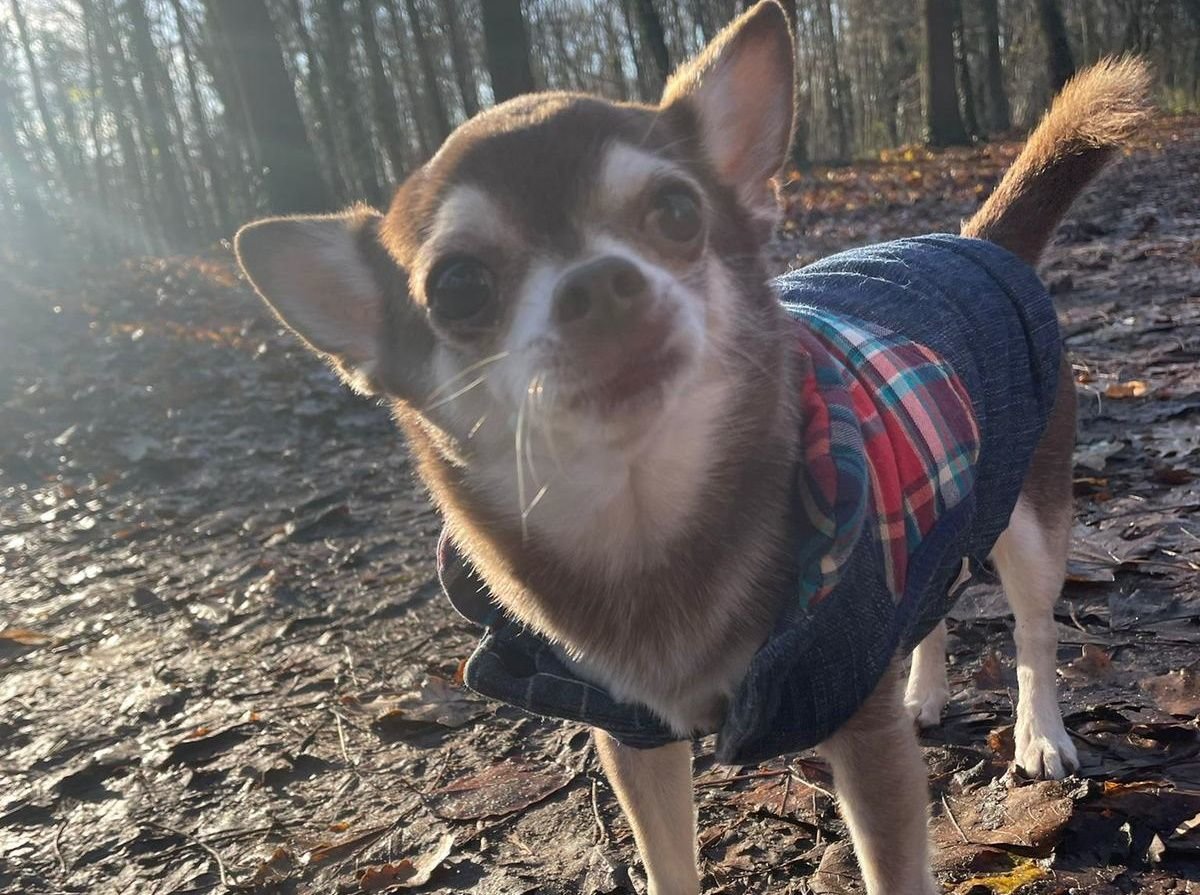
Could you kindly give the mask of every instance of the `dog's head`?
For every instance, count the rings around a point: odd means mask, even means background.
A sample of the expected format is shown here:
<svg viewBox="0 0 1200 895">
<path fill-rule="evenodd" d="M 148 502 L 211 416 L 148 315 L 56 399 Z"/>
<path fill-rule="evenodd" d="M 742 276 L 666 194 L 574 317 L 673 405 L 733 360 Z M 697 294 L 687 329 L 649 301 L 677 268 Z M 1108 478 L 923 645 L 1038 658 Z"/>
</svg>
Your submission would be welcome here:
<svg viewBox="0 0 1200 895">
<path fill-rule="evenodd" d="M 782 166 L 791 129 L 793 51 L 785 14 L 775 2 L 762 2 L 729 26 L 707 50 L 672 77 L 658 106 L 611 103 L 587 96 L 557 93 L 522 96 L 483 113 L 459 128 L 432 159 L 401 187 L 385 215 L 362 207 L 337 216 L 271 219 L 249 225 L 237 235 L 237 256 L 250 279 L 279 316 L 360 390 L 385 393 L 428 427 L 464 466 L 475 452 L 518 451 L 522 422 L 534 419 L 562 458 L 574 449 L 602 445 L 625 452 L 682 415 L 719 414 L 730 390 L 718 388 L 763 368 L 753 340 L 777 320 L 760 255 L 776 213 L 771 178 Z"/>
</svg>

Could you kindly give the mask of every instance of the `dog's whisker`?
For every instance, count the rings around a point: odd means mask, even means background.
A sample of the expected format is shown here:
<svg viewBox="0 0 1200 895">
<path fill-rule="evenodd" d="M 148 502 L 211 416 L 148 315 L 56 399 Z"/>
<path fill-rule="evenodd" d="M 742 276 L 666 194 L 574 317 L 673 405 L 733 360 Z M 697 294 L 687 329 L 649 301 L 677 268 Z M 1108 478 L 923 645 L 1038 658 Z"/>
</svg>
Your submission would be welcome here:
<svg viewBox="0 0 1200 895">
<path fill-rule="evenodd" d="M 456 382 L 479 369 L 490 365 L 508 357 L 510 352 L 504 351 L 479 360 L 449 378 L 434 389 L 425 400 L 430 401 L 436 399 L 439 395 Z"/>
<path fill-rule="evenodd" d="M 485 422 L 488 416 L 488 413 L 484 413 L 472 426 L 467 435 L 468 440 L 472 439 Z"/>
<path fill-rule="evenodd" d="M 448 396 L 422 409 L 422 413 L 428 413 L 464 395 L 484 382 L 489 378 L 490 373 L 485 372 L 467 385 Z"/>
<path fill-rule="evenodd" d="M 528 538 L 527 515 L 525 511 L 525 478 L 522 460 L 522 435 L 526 405 L 527 393 L 522 397 L 518 407 L 514 438 L 514 453 L 516 469 L 518 508 L 520 513 L 522 534 L 522 543 L 526 542 Z"/>
</svg>

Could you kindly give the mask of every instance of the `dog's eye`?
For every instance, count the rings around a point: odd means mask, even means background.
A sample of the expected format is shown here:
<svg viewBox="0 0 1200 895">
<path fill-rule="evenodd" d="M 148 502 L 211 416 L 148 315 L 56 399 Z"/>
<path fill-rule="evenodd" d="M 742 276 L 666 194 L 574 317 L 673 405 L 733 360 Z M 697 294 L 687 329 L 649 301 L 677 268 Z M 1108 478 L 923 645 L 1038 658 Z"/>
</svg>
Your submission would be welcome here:
<svg viewBox="0 0 1200 895">
<path fill-rule="evenodd" d="M 426 294 L 431 313 L 447 323 L 459 323 L 469 321 L 481 315 L 491 304 L 494 292 L 490 271 L 480 262 L 471 258 L 455 257 L 438 264 L 427 281 Z"/>
<path fill-rule="evenodd" d="M 699 202 L 691 191 L 683 186 L 673 185 L 661 189 L 655 197 L 646 217 L 646 226 L 669 241 L 677 243 L 689 243 L 697 237 L 702 227 L 702 220 Z"/>
</svg>

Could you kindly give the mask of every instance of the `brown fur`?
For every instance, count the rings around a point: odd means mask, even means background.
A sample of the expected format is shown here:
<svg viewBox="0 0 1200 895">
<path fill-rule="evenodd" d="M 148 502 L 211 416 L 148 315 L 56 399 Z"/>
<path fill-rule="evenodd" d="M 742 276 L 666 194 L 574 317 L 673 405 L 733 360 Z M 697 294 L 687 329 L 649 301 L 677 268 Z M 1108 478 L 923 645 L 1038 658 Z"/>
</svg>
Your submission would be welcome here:
<svg viewBox="0 0 1200 895">
<path fill-rule="evenodd" d="M 1062 217 L 1085 186 L 1094 178 L 1148 115 L 1150 74 L 1144 62 L 1128 57 L 1103 60 L 1071 80 L 1062 90 L 1012 166 L 982 208 L 962 227 L 962 235 L 994 241 L 1034 265 Z"/>
<path fill-rule="evenodd" d="M 995 242 L 1035 265 L 1061 219 L 1077 196 L 1103 168 L 1149 114 L 1149 72 L 1144 62 L 1133 58 L 1104 60 L 1069 81 L 984 206 L 962 227 L 962 234 Z M 1062 524 L 1062 514 L 1070 515 L 1072 458 L 1076 432 L 1076 396 L 1069 357 L 1063 356 L 1054 408 L 1031 464 L 1022 492 L 1046 526 L 1053 529 Z"/>
</svg>

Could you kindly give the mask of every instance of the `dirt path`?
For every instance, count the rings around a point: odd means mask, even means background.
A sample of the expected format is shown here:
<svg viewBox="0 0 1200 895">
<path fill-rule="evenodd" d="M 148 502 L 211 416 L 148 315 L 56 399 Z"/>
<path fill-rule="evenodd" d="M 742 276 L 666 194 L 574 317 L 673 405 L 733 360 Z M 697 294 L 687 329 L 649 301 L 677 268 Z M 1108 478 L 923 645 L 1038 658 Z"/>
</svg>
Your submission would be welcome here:
<svg viewBox="0 0 1200 895">
<path fill-rule="evenodd" d="M 227 257 L 141 261 L 50 291 L 0 273 L 0 891 L 18 893 L 358 892 L 603 893 L 642 889 L 629 835 L 581 728 L 543 724 L 477 699 L 452 684 L 474 635 L 436 593 L 431 554 L 438 527 L 384 411 L 347 393 L 270 320 L 233 277 Z M 1166 120 L 1078 206 L 1044 267 L 1075 350 L 1083 421 L 1077 464 L 1078 526 L 1069 587 L 1060 608 L 1065 703 L 1085 767 L 1071 782 L 1005 787 L 1014 675 L 1009 623 L 993 587 L 974 588 L 953 622 L 951 678 L 957 688 L 944 728 L 925 740 L 935 783 L 935 827 L 946 888 L 960 893 L 1187 892 L 1200 889 L 1200 477 L 1200 120 Z M 708 744 L 699 749 L 701 847 L 707 892 L 855 892 L 855 876 L 821 765 L 808 756 L 756 768 L 715 768 Z M 938 158 L 903 152 L 878 165 L 828 171 L 792 184 L 786 252 L 805 260 L 857 243 L 955 226 L 989 188 L 1016 147 L 1001 144 Z"/>
</svg>

